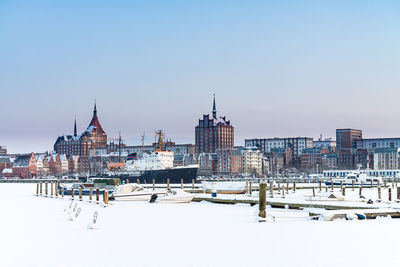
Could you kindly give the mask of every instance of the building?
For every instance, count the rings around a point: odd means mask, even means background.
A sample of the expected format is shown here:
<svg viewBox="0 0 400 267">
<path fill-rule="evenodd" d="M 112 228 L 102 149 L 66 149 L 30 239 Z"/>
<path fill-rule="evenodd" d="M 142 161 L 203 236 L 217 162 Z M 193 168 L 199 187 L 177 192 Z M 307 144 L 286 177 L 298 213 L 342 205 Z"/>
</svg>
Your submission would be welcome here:
<svg viewBox="0 0 400 267">
<path fill-rule="evenodd" d="M 199 119 L 199 123 L 195 128 L 195 140 L 196 152 L 197 154 L 204 153 L 214 153 L 218 150 L 229 150 L 233 148 L 234 144 L 234 127 L 231 125 L 229 120 L 224 116 L 217 117 L 215 94 L 213 103 L 212 118 L 209 114 L 203 115 L 203 119 Z"/>
<path fill-rule="evenodd" d="M 291 150 L 293 159 L 297 159 L 300 158 L 303 150 L 304 149 L 313 147 L 313 138 L 307 137 L 296 137 L 282 138 L 274 137 L 276 138 L 253 139 L 245 139 L 245 147 L 256 147 L 263 153 L 270 153 L 274 149 L 284 149 L 288 148 Z"/>
<path fill-rule="evenodd" d="M 355 167 L 354 160 L 354 156 L 355 152 L 353 149 L 349 148 L 343 148 L 338 151 L 338 169 L 345 170 L 350 169 L 354 169 Z"/>
<path fill-rule="evenodd" d="M 361 148 L 360 149 L 356 149 L 354 157 L 354 166 L 356 167 L 360 165 L 363 168 L 373 168 L 373 149 L 372 151 L 367 149 Z"/>
<path fill-rule="evenodd" d="M 258 176 L 258 177 L 262 175 L 263 173 L 263 156 L 261 152 L 257 149 L 251 149 L 243 147 L 236 148 L 241 151 L 242 155 L 243 174 L 247 175 Z"/>
<path fill-rule="evenodd" d="M 318 173 L 321 171 L 322 165 L 322 158 L 323 148 L 317 147 L 315 148 L 310 148 L 304 149 L 301 158 L 301 170 L 313 173 Z"/>
<path fill-rule="evenodd" d="M 272 147 L 271 152 L 267 153 L 267 157 L 269 160 L 270 173 L 271 171 L 272 175 L 274 175 L 278 176 L 280 174 L 284 174 L 284 170 L 288 169 L 290 167 L 292 158 L 292 153 L 290 148 L 273 148 Z"/>
<path fill-rule="evenodd" d="M 355 148 L 360 149 L 367 149 L 372 150 L 376 148 L 396 148 L 400 147 L 400 138 L 374 138 L 372 139 L 363 139 L 355 140 Z"/>
<path fill-rule="evenodd" d="M 12 176 L 24 179 L 31 179 L 35 177 L 37 177 L 36 166 L 36 160 L 35 155 L 36 154 L 32 153 L 30 154 L 22 155 L 18 155 L 15 160 L 12 166 Z"/>
<path fill-rule="evenodd" d="M 376 148 L 375 147 L 373 156 L 374 160 L 374 170 L 378 170 L 387 169 L 385 170 L 399 169 L 399 158 L 400 148 L 394 148 L 388 147 L 390 148 Z"/>
<path fill-rule="evenodd" d="M 84 156 L 95 155 L 97 149 L 107 148 L 107 135 L 103 129 L 101 125 L 97 116 L 96 102 L 94 106 L 93 116 L 91 121 L 85 131 L 81 135 L 77 135 L 76 119 L 74 125 L 74 135 L 69 135 L 59 136 L 56 141 L 54 145 L 54 151 L 58 154 L 73 155 Z"/>
<path fill-rule="evenodd" d="M 217 170 L 217 154 L 213 153 L 201 153 L 198 155 L 199 171 L 199 175 L 202 176 L 212 176 L 216 174 Z"/>
<path fill-rule="evenodd" d="M 237 176 L 243 172 L 243 166 L 242 155 L 241 151 L 234 149 L 218 149 L 216 155 L 217 153 L 217 173 L 221 175 L 233 176 Z"/>
<path fill-rule="evenodd" d="M 336 151 L 336 141 L 331 138 L 328 138 L 322 139 L 322 134 L 321 137 L 317 140 L 313 141 L 313 147 L 318 148 L 327 148 L 331 151 Z"/>
<path fill-rule="evenodd" d="M 322 166 L 322 170 L 335 170 L 338 168 L 337 159 L 337 154 L 333 152 L 331 152 L 329 153 L 323 154 L 322 157 L 321 162 Z"/>
<path fill-rule="evenodd" d="M 356 148 L 356 140 L 358 140 L 362 139 L 362 131 L 360 130 L 353 129 L 347 128 L 349 129 L 336 129 L 336 138 L 337 150 L 339 151 L 342 149 L 347 149 Z"/>
<path fill-rule="evenodd" d="M 7 155 L 7 150 L 6 146 L 0 146 L 0 155 Z"/>
<path fill-rule="evenodd" d="M 10 169 L 12 165 L 12 162 L 10 157 L 8 156 L 0 156 L 0 172 L 1 174 L 4 169 Z"/>
</svg>

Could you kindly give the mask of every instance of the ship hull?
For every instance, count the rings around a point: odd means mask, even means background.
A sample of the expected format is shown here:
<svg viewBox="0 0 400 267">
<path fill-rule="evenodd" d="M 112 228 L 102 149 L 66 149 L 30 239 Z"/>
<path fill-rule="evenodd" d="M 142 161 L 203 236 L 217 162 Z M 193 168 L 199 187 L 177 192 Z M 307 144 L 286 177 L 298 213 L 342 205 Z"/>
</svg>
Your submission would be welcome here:
<svg viewBox="0 0 400 267">
<path fill-rule="evenodd" d="M 139 179 L 139 182 L 145 184 L 149 184 L 153 183 L 153 178 L 157 184 L 166 184 L 169 178 L 169 183 L 181 183 L 181 178 L 183 181 L 183 183 L 190 183 L 197 178 L 198 174 L 198 167 L 192 167 L 194 168 L 188 167 L 190 168 L 177 168 L 157 170 L 149 170 L 138 172 L 133 174 L 131 173 L 110 174 L 107 176 L 115 178 L 119 178 L 123 181 L 129 180 L 130 183 L 136 183 Z M 104 175 L 101 176 L 104 177 Z"/>
</svg>

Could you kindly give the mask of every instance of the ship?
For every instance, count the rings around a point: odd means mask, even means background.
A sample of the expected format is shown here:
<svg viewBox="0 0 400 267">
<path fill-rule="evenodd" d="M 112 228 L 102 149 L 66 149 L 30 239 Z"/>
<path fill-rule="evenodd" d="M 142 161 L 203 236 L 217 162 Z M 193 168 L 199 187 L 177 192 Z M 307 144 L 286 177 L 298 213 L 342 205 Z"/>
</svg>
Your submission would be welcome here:
<svg viewBox="0 0 400 267">
<path fill-rule="evenodd" d="M 124 162 L 123 170 L 110 170 L 101 175 L 100 177 L 119 178 L 123 181 L 127 180 L 131 183 L 135 183 L 138 182 L 146 184 L 153 183 L 153 178 L 156 183 L 166 184 L 169 179 L 169 183 L 182 183 L 190 183 L 198 177 L 199 169 L 198 165 L 179 166 L 175 167 L 173 166 L 174 158 L 174 152 L 163 149 L 163 134 L 161 130 L 156 132 L 158 136 L 158 142 L 157 149 L 150 153 L 146 153 L 143 151 L 140 157 L 135 153 L 128 155 L 126 162 Z"/>
</svg>

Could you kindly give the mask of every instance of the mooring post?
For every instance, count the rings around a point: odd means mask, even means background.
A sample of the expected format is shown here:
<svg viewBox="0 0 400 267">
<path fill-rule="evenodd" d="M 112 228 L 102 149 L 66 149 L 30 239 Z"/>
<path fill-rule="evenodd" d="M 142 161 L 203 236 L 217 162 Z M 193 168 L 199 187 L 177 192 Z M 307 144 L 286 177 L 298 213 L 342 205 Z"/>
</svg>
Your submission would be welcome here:
<svg viewBox="0 0 400 267">
<path fill-rule="evenodd" d="M 266 217 L 266 184 L 264 183 L 260 183 L 259 186 L 259 222 L 264 222 Z"/>
<path fill-rule="evenodd" d="M 378 200 L 381 200 L 381 187 L 380 186 L 376 189 L 378 189 Z"/>
<path fill-rule="evenodd" d="M 96 188 L 96 202 L 99 203 L 99 188 Z"/>
<path fill-rule="evenodd" d="M 105 203 L 106 194 L 106 190 L 104 188 L 103 190 L 103 202 Z"/>
<path fill-rule="evenodd" d="M 361 181 L 359 189 L 359 196 L 363 195 L 362 194 L 363 182 Z"/>
<path fill-rule="evenodd" d="M 289 180 L 287 178 L 286 181 L 287 185 L 286 186 L 287 190 L 289 190 Z M 288 193 L 288 192 L 287 191 L 287 193 Z"/>
<path fill-rule="evenodd" d="M 273 187 L 273 183 L 274 183 L 271 179 L 270 184 L 270 190 L 271 198 L 275 197 L 274 196 Z"/>
<path fill-rule="evenodd" d="M 248 195 L 249 192 L 249 181 L 246 180 L 246 183 L 245 190 Z"/>
<path fill-rule="evenodd" d="M 103 195 L 104 193 L 104 201 L 105 205 L 108 205 L 109 203 L 108 191 L 104 190 Z"/>
<path fill-rule="evenodd" d="M 373 182 L 371 178 L 370 185 L 371 189 L 373 186 Z"/>
<path fill-rule="evenodd" d="M 352 180 L 352 191 L 354 191 L 354 180 Z"/>
<path fill-rule="evenodd" d="M 181 179 L 181 189 L 185 188 L 184 187 L 183 183 L 183 179 Z"/>
<path fill-rule="evenodd" d="M 343 187 L 342 190 L 342 195 L 345 196 L 346 194 L 346 187 Z"/>
<path fill-rule="evenodd" d="M 325 191 L 328 192 L 328 188 L 329 187 L 325 186 Z"/>
<path fill-rule="evenodd" d="M 140 179 L 137 179 L 137 184 L 140 184 Z"/>
<path fill-rule="evenodd" d="M 64 198 L 64 186 L 62 186 L 61 189 L 62 194 L 62 198 Z"/>
<path fill-rule="evenodd" d="M 74 196 L 75 190 L 74 192 L 74 187 L 72 187 L 71 194 L 73 200 L 74 200 Z"/>
<path fill-rule="evenodd" d="M 59 184 L 57 181 L 55 184 L 55 197 L 58 198 L 58 192 L 59 194 L 58 190 Z"/>
<path fill-rule="evenodd" d="M 331 192 L 335 191 L 334 190 L 334 182 L 332 178 L 331 183 Z"/>
<path fill-rule="evenodd" d="M 392 188 L 394 188 L 394 181 L 392 179 Z"/>
<path fill-rule="evenodd" d="M 170 179 L 167 179 L 167 189 L 169 192 L 170 188 Z"/>
<path fill-rule="evenodd" d="M 392 199 L 392 188 L 389 187 L 388 190 L 388 199 L 391 203 Z"/>
<path fill-rule="evenodd" d="M 90 187 L 89 198 L 90 202 L 92 202 L 93 191 L 93 187 Z"/>
<path fill-rule="evenodd" d="M 384 186 L 386 189 L 387 185 L 387 180 L 385 178 L 384 182 Z"/>
<path fill-rule="evenodd" d="M 397 200 L 400 200 L 400 187 L 397 187 Z"/>
<path fill-rule="evenodd" d="M 82 201 L 82 189 L 80 186 L 79 191 L 79 201 Z"/>
<path fill-rule="evenodd" d="M 281 180 L 278 180 L 278 192 L 279 194 L 281 190 L 280 181 Z"/>
<path fill-rule="evenodd" d="M 250 180 L 249 185 L 249 195 L 252 195 L 252 183 Z"/>
<path fill-rule="evenodd" d="M 296 179 L 293 183 L 293 192 L 296 192 Z"/>
<path fill-rule="evenodd" d="M 39 187 L 40 191 L 40 195 L 42 195 L 42 182 L 40 182 L 40 189 Z"/>
<path fill-rule="evenodd" d="M 45 185 L 45 195 L 47 198 L 48 194 L 48 182 L 46 182 Z"/>
<path fill-rule="evenodd" d="M 282 193 L 282 198 L 285 198 L 285 187 L 283 184 Z"/>
<path fill-rule="evenodd" d="M 50 195 L 52 199 L 53 195 L 53 187 L 54 183 L 52 182 L 50 182 L 50 187 L 51 195 Z"/>
<path fill-rule="evenodd" d="M 125 182 L 125 184 L 129 184 L 129 179 L 126 179 Z"/>
<path fill-rule="evenodd" d="M 315 187 L 312 187 L 313 197 L 315 197 Z"/>
<path fill-rule="evenodd" d="M 322 192 L 322 182 L 320 179 L 319 184 L 319 191 Z"/>
<path fill-rule="evenodd" d="M 36 186 L 36 194 L 38 197 L 39 193 L 39 183 L 37 183 Z"/>
<path fill-rule="evenodd" d="M 195 181 L 196 180 L 192 179 L 192 189 L 196 188 L 194 186 Z"/>
<path fill-rule="evenodd" d="M 153 192 L 155 189 L 155 179 L 153 179 Z"/>
<path fill-rule="evenodd" d="M 340 188 L 342 191 L 343 187 L 343 181 L 340 181 Z"/>
</svg>

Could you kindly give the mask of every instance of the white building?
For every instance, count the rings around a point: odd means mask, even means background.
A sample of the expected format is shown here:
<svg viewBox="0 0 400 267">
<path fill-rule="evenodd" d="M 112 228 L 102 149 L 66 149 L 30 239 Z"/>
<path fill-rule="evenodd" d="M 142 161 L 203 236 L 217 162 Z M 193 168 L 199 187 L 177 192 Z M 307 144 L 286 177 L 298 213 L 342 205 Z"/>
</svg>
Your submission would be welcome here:
<svg viewBox="0 0 400 267">
<path fill-rule="evenodd" d="M 307 137 L 300 137 L 280 138 L 274 137 L 276 138 L 253 139 L 245 139 L 245 146 L 250 148 L 251 147 L 255 147 L 259 149 L 263 153 L 270 153 L 272 148 L 291 148 L 293 158 L 299 158 L 302 154 L 303 149 L 308 148 L 313 148 L 313 138 Z"/>
<path fill-rule="evenodd" d="M 260 150 L 245 149 L 241 149 L 242 156 L 243 172 L 246 175 L 258 175 L 258 176 L 262 175 L 263 171 L 263 161 L 262 154 Z"/>
<path fill-rule="evenodd" d="M 385 148 L 396 148 L 400 147 L 400 138 L 376 138 L 372 139 L 365 139 L 355 140 L 355 144 L 357 149 L 366 149 Z"/>
<path fill-rule="evenodd" d="M 388 169 L 392 170 L 393 169 L 398 169 L 399 167 L 399 157 L 400 149 L 398 148 L 377 148 L 375 149 L 374 150 L 374 170 Z"/>
</svg>

